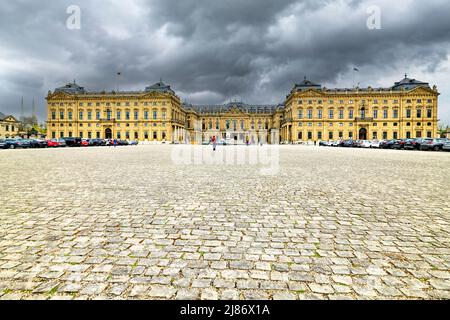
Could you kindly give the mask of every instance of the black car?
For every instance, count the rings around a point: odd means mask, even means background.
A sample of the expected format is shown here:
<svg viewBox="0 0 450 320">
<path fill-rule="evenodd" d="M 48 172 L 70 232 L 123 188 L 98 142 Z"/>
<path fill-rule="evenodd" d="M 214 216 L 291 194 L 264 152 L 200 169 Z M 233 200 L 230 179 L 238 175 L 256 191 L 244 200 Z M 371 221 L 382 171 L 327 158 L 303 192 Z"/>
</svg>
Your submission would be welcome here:
<svg viewBox="0 0 450 320">
<path fill-rule="evenodd" d="M 394 140 L 394 142 L 391 147 L 392 149 L 401 150 L 405 148 L 405 145 L 407 140 L 405 139 L 402 139 L 398 140 Z"/>
<path fill-rule="evenodd" d="M 392 149 L 393 146 L 397 140 L 387 140 L 380 143 L 380 148 L 383 149 Z"/>
<path fill-rule="evenodd" d="M 47 148 L 47 141 L 38 139 L 32 139 L 30 140 L 31 148 Z"/>
<path fill-rule="evenodd" d="M 30 148 L 31 145 L 30 145 L 29 141 L 21 139 L 7 139 L 1 144 L 3 149 L 9 149 L 28 148 Z"/>
<path fill-rule="evenodd" d="M 82 141 L 82 139 L 80 138 L 76 138 L 70 137 L 68 138 L 63 138 L 63 140 L 65 140 L 67 148 L 68 147 L 81 147 Z"/>
<path fill-rule="evenodd" d="M 407 139 L 404 145 L 404 149 L 407 150 L 419 150 L 421 143 L 423 139 Z"/>
</svg>

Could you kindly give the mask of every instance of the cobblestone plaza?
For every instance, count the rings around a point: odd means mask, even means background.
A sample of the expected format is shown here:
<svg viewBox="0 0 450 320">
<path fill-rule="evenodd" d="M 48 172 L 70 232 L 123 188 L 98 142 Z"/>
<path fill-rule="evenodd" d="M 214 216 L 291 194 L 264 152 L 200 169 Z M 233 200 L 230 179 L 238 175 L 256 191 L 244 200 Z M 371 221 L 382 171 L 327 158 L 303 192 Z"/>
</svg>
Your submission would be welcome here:
<svg viewBox="0 0 450 320">
<path fill-rule="evenodd" d="M 259 166 L 175 165 L 171 159 L 172 149 L 181 146 L 141 146 L 124 148 L 4 150 L 0 152 L 1 173 L 0 216 L 0 299 L 450 299 L 450 155 L 446 153 L 280 146 L 279 172 L 275 175 L 261 175 Z M 196 146 L 211 153 L 211 147 Z M 241 150 L 244 146 L 227 146 Z"/>
</svg>

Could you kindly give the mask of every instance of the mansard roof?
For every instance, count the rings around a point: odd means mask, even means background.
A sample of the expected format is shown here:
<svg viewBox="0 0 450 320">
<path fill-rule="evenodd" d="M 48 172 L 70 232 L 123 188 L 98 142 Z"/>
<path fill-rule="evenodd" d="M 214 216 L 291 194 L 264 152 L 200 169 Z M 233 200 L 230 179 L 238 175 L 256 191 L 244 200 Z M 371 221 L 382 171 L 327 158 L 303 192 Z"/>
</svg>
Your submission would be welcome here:
<svg viewBox="0 0 450 320">
<path fill-rule="evenodd" d="M 54 91 L 55 94 L 60 92 L 70 94 L 98 95 L 140 95 L 154 92 L 159 93 L 168 93 L 176 95 L 169 85 L 165 84 L 161 79 L 161 81 L 145 88 L 145 90 L 123 91 L 117 91 L 119 92 L 113 91 L 109 92 L 105 91 L 88 91 L 83 87 L 79 86 L 75 81 L 66 85 L 62 87 L 56 88 Z"/>
<path fill-rule="evenodd" d="M 58 88 L 55 89 L 55 93 L 62 92 L 72 94 L 86 93 L 84 87 L 82 87 L 76 84 L 75 80 L 73 83 L 69 83 L 66 85 L 62 87 Z"/>
<path fill-rule="evenodd" d="M 175 92 L 171 89 L 170 85 L 165 84 L 162 80 L 161 81 L 150 86 L 145 88 L 145 91 L 148 92 L 157 92 L 170 93 L 175 94 Z"/>
<path fill-rule="evenodd" d="M 408 91 L 420 87 L 431 89 L 429 83 L 422 82 L 415 79 L 409 79 L 405 74 L 405 78 L 400 81 L 395 83 L 392 87 L 384 87 L 376 88 L 368 87 L 362 88 L 358 87 L 350 88 L 326 88 L 307 79 L 300 83 L 295 85 L 291 93 L 302 91 L 300 92 L 307 91 L 313 89 L 331 94 L 354 93 L 385 92 L 398 91 L 403 90 Z"/>
<path fill-rule="evenodd" d="M 317 84 L 309 80 L 308 81 L 306 77 L 303 79 L 305 80 L 298 84 L 295 84 L 294 89 L 296 91 L 303 91 L 311 89 L 317 89 L 319 90 L 323 87 L 319 84 Z"/>
<path fill-rule="evenodd" d="M 399 82 L 396 82 L 392 88 L 394 90 L 403 90 L 401 89 L 407 90 L 411 90 L 415 88 L 420 87 L 430 88 L 429 83 L 422 82 L 415 79 L 411 79 L 406 76 L 408 75 L 405 75 L 405 78 Z"/>
</svg>

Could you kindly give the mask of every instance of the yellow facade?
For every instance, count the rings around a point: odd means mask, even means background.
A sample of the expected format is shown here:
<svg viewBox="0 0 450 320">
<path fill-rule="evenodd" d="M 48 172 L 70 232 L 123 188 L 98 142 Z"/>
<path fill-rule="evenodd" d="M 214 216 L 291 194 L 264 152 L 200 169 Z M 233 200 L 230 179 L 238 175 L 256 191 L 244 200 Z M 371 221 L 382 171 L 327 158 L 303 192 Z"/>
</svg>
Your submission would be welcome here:
<svg viewBox="0 0 450 320">
<path fill-rule="evenodd" d="M 10 138 L 14 138 L 19 135 L 19 127 L 20 123 L 19 122 L 14 116 L 10 115 L 4 115 L 0 112 L 0 139 Z"/>
<path fill-rule="evenodd" d="M 389 88 L 341 89 L 328 89 L 306 80 L 294 88 L 286 100 L 284 116 L 281 127 L 281 140 L 290 142 L 295 141 L 311 141 L 348 139 L 363 140 L 437 137 L 438 127 L 438 98 L 439 94 L 436 87 L 430 88 L 428 84 L 406 78 Z"/>
<path fill-rule="evenodd" d="M 213 135 L 220 139 L 238 142 L 271 142 L 273 132 L 280 132 L 280 141 L 288 143 L 311 141 L 347 139 L 363 140 L 378 139 L 392 139 L 426 137 L 436 137 L 438 129 L 438 92 L 436 87 L 430 88 L 429 84 L 406 78 L 389 88 L 380 88 L 328 89 L 306 80 L 296 85 L 281 105 L 250 105 L 240 102 L 232 102 L 222 105 L 207 105 L 203 106 L 183 104 L 180 99 L 170 87 L 161 82 L 147 88 L 143 91 L 129 92 L 89 92 L 73 82 L 48 94 L 48 138 L 72 137 L 93 138 L 112 138 L 153 142 L 182 143 L 195 143 L 201 136 L 201 141 L 208 141 Z"/>
</svg>

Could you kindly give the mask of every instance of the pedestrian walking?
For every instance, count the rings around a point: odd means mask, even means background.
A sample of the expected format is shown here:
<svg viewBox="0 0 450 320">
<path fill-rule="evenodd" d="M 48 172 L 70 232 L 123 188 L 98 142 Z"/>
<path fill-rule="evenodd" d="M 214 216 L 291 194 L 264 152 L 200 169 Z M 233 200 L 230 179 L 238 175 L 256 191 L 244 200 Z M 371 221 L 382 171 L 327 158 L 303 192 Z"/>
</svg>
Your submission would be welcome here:
<svg viewBox="0 0 450 320">
<path fill-rule="evenodd" d="M 211 140 L 211 141 L 213 145 L 213 151 L 216 151 L 217 144 L 217 140 L 215 136 L 213 136 Z"/>
</svg>

